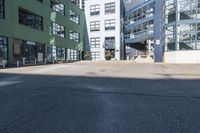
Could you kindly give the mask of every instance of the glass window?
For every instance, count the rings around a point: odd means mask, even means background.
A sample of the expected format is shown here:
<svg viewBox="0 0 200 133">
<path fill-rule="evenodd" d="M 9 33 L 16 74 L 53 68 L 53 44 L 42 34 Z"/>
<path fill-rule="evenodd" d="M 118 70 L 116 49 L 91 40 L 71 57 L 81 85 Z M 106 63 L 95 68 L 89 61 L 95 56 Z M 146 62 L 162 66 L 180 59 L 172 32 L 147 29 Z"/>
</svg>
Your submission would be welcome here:
<svg viewBox="0 0 200 133">
<path fill-rule="evenodd" d="M 1 61 L 6 61 L 7 63 L 8 58 L 7 54 L 8 56 L 8 45 L 7 38 L 5 37 L 1 37 L 0 35 L 0 66 L 4 64 L 2 64 L 3 62 Z"/>
<path fill-rule="evenodd" d="M 70 0 L 72 3 L 78 6 L 79 6 L 80 2 L 79 0 Z"/>
<path fill-rule="evenodd" d="M 90 38 L 90 47 L 93 48 L 100 48 L 100 37 L 92 37 L 94 38 Z"/>
<path fill-rule="evenodd" d="M 60 60 L 65 60 L 65 48 L 56 47 L 58 48 L 56 49 L 57 55 L 57 60 L 62 61 Z"/>
<path fill-rule="evenodd" d="M 80 18 L 79 20 L 80 16 L 79 15 L 71 10 L 69 10 L 69 19 L 74 22 L 78 24 L 79 24 L 79 22 Z"/>
<path fill-rule="evenodd" d="M 111 19 L 109 20 L 105 20 L 105 30 L 115 30 L 115 19 Z"/>
<path fill-rule="evenodd" d="M 51 22 L 51 31 L 53 35 L 56 35 L 64 38 L 65 36 L 65 27 L 54 22 Z"/>
<path fill-rule="evenodd" d="M 42 0 L 36 0 L 42 3 L 44 1 Z"/>
<path fill-rule="evenodd" d="M 113 3 L 106 3 L 105 6 L 105 11 L 106 15 L 108 13 L 115 13 L 115 2 L 111 2 Z"/>
<path fill-rule="evenodd" d="M 4 18 L 4 0 L 0 0 L 0 18 Z"/>
<path fill-rule="evenodd" d="M 20 8 L 19 9 L 19 23 L 29 27 L 31 27 L 39 30 L 43 30 L 43 17 L 42 17 L 27 10 Z"/>
<path fill-rule="evenodd" d="M 100 15 L 100 5 L 99 4 L 97 5 L 91 5 L 90 8 L 90 15 L 92 16 L 96 15 Z"/>
<path fill-rule="evenodd" d="M 55 11 L 61 14 L 61 15 L 65 15 L 65 5 L 63 4 L 58 0 L 51 0 L 50 4 L 50 8 L 51 8 Z"/>
<path fill-rule="evenodd" d="M 49 45 L 48 44 L 47 49 L 46 57 L 48 61 L 52 61 L 53 59 L 53 55 L 52 51 L 53 53 L 52 47 L 53 46 Z"/>
<path fill-rule="evenodd" d="M 90 31 L 100 31 L 100 21 L 93 21 L 91 22 L 90 23 Z"/>
<path fill-rule="evenodd" d="M 115 49 L 115 37 L 105 37 L 105 43 L 104 46 L 105 44 L 105 49 Z"/>
<path fill-rule="evenodd" d="M 79 33 L 75 32 L 70 30 L 70 40 L 72 40 L 76 42 L 79 42 L 80 39 L 79 38 L 80 34 L 79 36 Z"/>
<path fill-rule="evenodd" d="M 77 61 L 79 58 L 79 51 L 78 50 L 68 49 L 68 60 L 73 61 Z"/>
<path fill-rule="evenodd" d="M 98 51 L 94 51 L 96 52 L 91 52 L 92 60 L 100 60 L 100 52 Z"/>
</svg>

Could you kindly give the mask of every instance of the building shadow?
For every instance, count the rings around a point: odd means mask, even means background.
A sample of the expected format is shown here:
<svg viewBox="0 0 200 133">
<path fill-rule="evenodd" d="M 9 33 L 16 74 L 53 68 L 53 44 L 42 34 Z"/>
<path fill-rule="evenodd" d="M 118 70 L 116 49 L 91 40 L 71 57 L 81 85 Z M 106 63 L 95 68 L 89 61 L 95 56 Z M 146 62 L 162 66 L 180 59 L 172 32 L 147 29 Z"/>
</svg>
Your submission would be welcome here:
<svg viewBox="0 0 200 133">
<path fill-rule="evenodd" d="M 184 133 L 200 131 L 199 122 L 200 124 L 200 89 L 199 79 L 173 79 L 169 78 L 161 79 L 124 78 L 116 77 L 99 77 L 92 73 L 88 76 L 67 76 L 49 75 L 27 74 L 22 74 L 0 73 L 0 133 L 35 133 L 39 132 L 44 133 L 63 133 L 67 132 L 72 133 L 126 133 L 135 132 L 133 133 L 157 132 L 180 132 Z"/>
</svg>

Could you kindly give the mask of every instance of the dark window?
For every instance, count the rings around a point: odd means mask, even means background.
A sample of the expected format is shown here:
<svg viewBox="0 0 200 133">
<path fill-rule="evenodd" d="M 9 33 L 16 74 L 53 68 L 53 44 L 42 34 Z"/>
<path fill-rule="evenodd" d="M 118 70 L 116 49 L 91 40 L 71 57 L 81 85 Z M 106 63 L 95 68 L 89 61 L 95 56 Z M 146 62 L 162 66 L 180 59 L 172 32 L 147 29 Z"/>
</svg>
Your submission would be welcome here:
<svg viewBox="0 0 200 133">
<path fill-rule="evenodd" d="M 42 0 L 36 0 L 42 3 L 44 1 Z"/>
<path fill-rule="evenodd" d="M 105 20 L 105 30 L 114 30 L 115 28 L 115 19 L 110 19 L 112 20 Z"/>
<path fill-rule="evenodd" d="M 91 22 L 90 23 L 90 31 L 100 31 L 100 21 L 93 21 Z"/>
<path fill-rule="evenodd" d="M 57 47 L 56 52 L 57 56 L 57 60 L 62 61 L 60 60 L 65 60 L 65 48 L 63 48 Z"/>
<path fill-rule="evenodd" d="M 105 37 L 105 41 L 104 44 L 105 42 L 104 46 L 105 44 L 104 48 L 107 49 L 115 49 L 115 37 Z"/>
<path fill-rule="evenodd" d="M 100 15 L 100 5 L 91 5 L 90 8 L 90 15 L 92 16 L 96 15 Z"/>
<path fill-rule="evenodd" d="M 43 17 L 42 17 L 27 10 L 20 8 L 19 9 L 19 23 L 29 27 L 31 27 L 39 30 L 43 30 Z"/>
<path fill-rule="evenodd" d="M 79 33 L 72 31 L 70 31 L 70 40 L 72 40 L 76 42 L 79 42 Z"/>
<path fill-rule="evenodd" d="M 81 5 L 79 3 L 81 2 L 78 0 L 70 0 L 72 3 L 78 6 Z"/>
<path fill-rule="evenodd" d="M 65 36 L 65 27 L 54 22 L 51 22 L 51 30 L 53 35 L 56 35 L 64 38 Z"/>
<path fill-rule="evenodd" d="M 105 4 L 105 13 L 115 13 L 115 2 L 111 2 L 113 3 L 109 3 Z"/>
<path fill-rule="evenodd" d="M 21 64 L 24 58 L 26 60 L 24 60 L 25 62 L 23 63 L 28 64 L 32 64 L 39 63 L 39 64 L 43 63 L 44 59 L 44 52 L 45 54 L 44 44 L 40 43 L 32 42 L 33 41 L 28 41 L 17 39 L 13 39 L 13 62 L 17 63 L 17 60 L 20 61 Z"/>
<path fill-rule="evenodd" d="M 0 18 L 4 18 L 4 13 L 5 15 L 4 8 L 4 0 L 0 0 Z"/>
<path fill-rule="evenodd" d="M 7 57 L 8 53 L 8 45 L 7 38 L 5 37 L 1 37 L 0 35 L 0 65 L 1 67 L 3 65 L 3 61 L 6 61 L 7 63 L 8 55 Z"/>
<path fill-rule="evenodd" d="M 55 11 L 61 14 L 61 15 L 65 15 L 65 5 L 63 4 L 58 0 L 51 0 L 50 7 Z"/>
<path fill-rule="evenodd" d="M 69 19 L 74 22 L 78 24 L 79 24 L 79 17 L 80 19 L 79 15 L 71 10 L 69 10 Z"/>
</svg>

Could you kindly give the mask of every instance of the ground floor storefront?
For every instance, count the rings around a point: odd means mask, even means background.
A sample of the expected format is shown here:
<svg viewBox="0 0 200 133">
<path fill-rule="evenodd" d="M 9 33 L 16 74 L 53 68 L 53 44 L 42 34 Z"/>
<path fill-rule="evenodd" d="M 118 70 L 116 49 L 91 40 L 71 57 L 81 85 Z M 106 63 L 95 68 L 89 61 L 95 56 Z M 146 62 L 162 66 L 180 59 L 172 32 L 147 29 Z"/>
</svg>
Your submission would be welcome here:
<svg viewBox="0 0 200 133">
<path fill-rule="evenodd" d="M 77 61 L 81 60 L 81 51 L 76 49 L 70 49 L 66 47 L 61 47 L 54 45 L 50 45 L 37 42 L 29 41 L 21 39 L 9 38 L 4 36 L 0 36 L 0 67 L 4 65 L 9 66 L 17 66 L 15 67 L 30 65 L 49 64 L 53 63 L 68 62 Z"/>
</svg>

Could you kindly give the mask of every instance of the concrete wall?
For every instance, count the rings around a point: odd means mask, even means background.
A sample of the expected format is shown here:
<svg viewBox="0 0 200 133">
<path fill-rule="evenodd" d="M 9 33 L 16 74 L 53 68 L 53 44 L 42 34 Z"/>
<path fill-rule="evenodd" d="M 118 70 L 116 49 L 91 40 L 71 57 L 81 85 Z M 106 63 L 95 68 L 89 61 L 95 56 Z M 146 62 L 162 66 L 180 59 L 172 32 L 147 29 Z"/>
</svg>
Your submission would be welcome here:
<svg viewBox="0 0 200 133">
<path fill-rule="evenodd" d="M 164 62 L 167 63 L 200 63 L 200 50 L 196 51 L 179 51 L 165 52 L 164 55 Z"/>
</svg>

